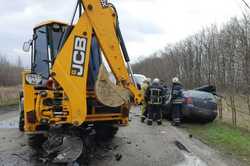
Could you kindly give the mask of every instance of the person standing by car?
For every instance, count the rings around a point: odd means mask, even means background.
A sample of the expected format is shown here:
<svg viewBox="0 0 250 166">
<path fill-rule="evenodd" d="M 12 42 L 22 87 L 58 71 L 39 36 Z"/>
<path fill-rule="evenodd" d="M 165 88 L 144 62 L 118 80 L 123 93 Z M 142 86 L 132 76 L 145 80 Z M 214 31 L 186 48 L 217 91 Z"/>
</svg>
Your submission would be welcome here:
<svg viewBox="0 0 250 166">
<path fill-rule="evenodd" d="M 162 86 L 160 84 L 160 80 L 157 78 L 155 78 L 152 83 L 147 89 L 145 95 L 145 99 L 148 105 L 148 119 L 147 123 L 148 125 L 152 125 L 154 117 L 155 115 L 155 119 L 157 120 L 158 125 L 161 125 L 162 123 L 161 107 L 162 107 L 164 96 L 164 90 Z"/>
<path fill-rule="evenodd" d="M 141 110 L 141 114 L 142 112 L 141 117 L 141 122 L 143 123 L 147 117 L 148 112 L 147 109 L 147 102 L 144 100 L 142 103 Z M 145 94 L 150 84 L 150 80 L 151 82 L 150 78 L 148 78 L 144 80 L 142 85 L 141 88 L 142 95 L 145 96 Z"/>
<path fill-rule="evenodd" d="M 180 82 L 178 77 L 174 77 L 172 80 L 173 85 L 172 83 L 171 100 L 172 116 L 172 125 L 175 126 L 179 126 L 181 121 L 180 118 L 182 108 L 183 100 L 184 102 L 183 91 L 183 87 L 181 83 Z"/>
</svg>

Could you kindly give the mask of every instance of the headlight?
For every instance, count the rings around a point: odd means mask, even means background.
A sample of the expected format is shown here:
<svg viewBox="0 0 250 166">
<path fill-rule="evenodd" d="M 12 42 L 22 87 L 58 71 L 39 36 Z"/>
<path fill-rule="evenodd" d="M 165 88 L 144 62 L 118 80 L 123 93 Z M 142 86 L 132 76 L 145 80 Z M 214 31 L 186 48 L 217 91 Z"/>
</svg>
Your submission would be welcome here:
<svg viewBox="0 0 250 166">
<path fill-rule="evenodd" d="M 41 83 L 42 81 L 42 77 L 40 75 L 34 74 L 27 74 L 26 76 L 26 80 L 29 84 L 33 85 L 37 85 Z"/>
</svg>

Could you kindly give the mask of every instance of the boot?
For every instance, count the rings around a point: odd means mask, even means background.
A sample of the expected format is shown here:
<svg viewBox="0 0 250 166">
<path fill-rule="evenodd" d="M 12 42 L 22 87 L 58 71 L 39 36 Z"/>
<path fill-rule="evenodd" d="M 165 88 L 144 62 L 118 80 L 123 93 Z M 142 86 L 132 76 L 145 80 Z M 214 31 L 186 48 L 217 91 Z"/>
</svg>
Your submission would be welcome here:
<svg viewBox="0 0 250 166">
<path fill-rule="evenodd" d="M 144 123 L 145 119 L 145 117 L 141 117 L 141 122 Z"/>
<path fill-rule="evenodd" d="M 180 126 L 180 118 L 176 118 L 175 120 L 176 126 Z"/>
<path fill-rule="evenodd" d="M 174 119 L 171 124 L 173 125 L 171 126 L 180 126 L 180 120 L 178 119 Z"/>
<path fill-rule="evenodd" d="M 147 123 L 147 125 L 151 126 L 153 122 L 152 120 L 148 120 Z"/>
<path fill-rule="evenodd" d="M 173 120 L 171 123 L 172 126 L 176 126 L 176 124 Z"/>
</svg>

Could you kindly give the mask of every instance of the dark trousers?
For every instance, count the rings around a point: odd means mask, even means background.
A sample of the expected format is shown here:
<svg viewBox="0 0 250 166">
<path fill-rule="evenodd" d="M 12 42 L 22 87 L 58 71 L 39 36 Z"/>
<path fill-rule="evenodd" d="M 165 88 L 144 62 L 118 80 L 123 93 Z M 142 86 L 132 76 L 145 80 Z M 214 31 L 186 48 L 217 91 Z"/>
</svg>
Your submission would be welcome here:
<svg viewBox="0 0 250 166">
<path fill-rule="evenodd" d="M 182 104 L 172 104 L 172 118 L 173 122 L 180 123 L 180 117 L 182 108 Z"/>
<path fill-rule="evenodd" d="M 148 106 L 146 106 L 145 110 L 142 115 L 143 115 L 143 117 L 147 118 L 148 116 Z"/>
<path fill-rule="evenodd" d="M 148 108 L 148 119 L 150 120 L 154 120 L 161 121 L 161 106 L 159 105 L 149 105 Z"/>
</svg>

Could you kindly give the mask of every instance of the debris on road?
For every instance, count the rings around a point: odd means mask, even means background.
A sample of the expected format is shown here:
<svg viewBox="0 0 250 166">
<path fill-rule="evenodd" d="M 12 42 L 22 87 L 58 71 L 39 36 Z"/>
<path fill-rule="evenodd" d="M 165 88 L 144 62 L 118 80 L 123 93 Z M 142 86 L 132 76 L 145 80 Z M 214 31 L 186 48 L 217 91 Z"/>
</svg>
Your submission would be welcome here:
<svg viewBox="0 0 250 166">
<path fill-rule="evenodd" d="M 122 157 L 122 155 L 121 154 L 117 154 L 115 155 L 116 161 L 120 161 Z"/>
<path fill-rule="evenodd" d="M 11 155 L 16 156 L 24 161 L 28 161 L 29 159 L 23 157 L 23 155 L 15 153 Z"/>
<path fill-rule="evenodd" d="M 112 148 L 115 150 L 120 146 L 118 145 L 116 145 Z"/>
<path fill-rule="evenodd" d="M 21 148 L 22 147 L 26 146 L 26 144 L 24 143 L 20 143 Z"/>
<path fill-rule="evenodd" d="M 88 158 L 84 157 L 85 162 L 81 161 L 73 164 L 77 165 L 100 166 L 106 165 L 111 166 L 138 165 L 144 166 L 147 165 L 152 165 L 163 166 L 167 165 L 180 166 L 213 166 L 217 165 L 224 166 L 246 166 L 234 158 L 229 154 L 224 154 L 227 156 L 221 156 L 220 154 L 198 140 L 192 137 L 194 139 L 189 139 L 191 134 L 188 133 L 183 130 L 171 127 L 169 123 L 165 123 L 166 126 L 153 126 L 155 130 L 153 130 L 144 124 L 140 124 L 139 118 L 133 120 L 131 124 L 126 128 L 121 128 L 116 137 L 111 141 L 103 142 L 101 141 L 92 143 L 88 143 L 86 150 L 90 152 Z M 27 137 L 24 135 L 20 135 L 20 132 L 16 129 L 0 129 L 0 165 L 7 166 L 12 166 L 16 165 L 21 166 L 31 165 L 29 166 L 49 165 L 46 157 L 36 151 L 30 149 L 30 147 L 26 143 Z M 4 115 L 10 118 L 15 117 L 18 112 L 15 114 Z M 163 130 L 167 133 L 165 134 L 161 134 Z M 7 120 L 9 119 L 4 117 L 3 120 Z M 10 143 L 8 140 L 14 140 Z"/>
<path fill-rule="evenodd" d="M 178 148 L 179 149 L 183 151 L 185 151 L 189 153 L 191 152 L 179 141 L 177 140 L 175 141 L 174 142 L 174 143 Z"/>
</svg>

